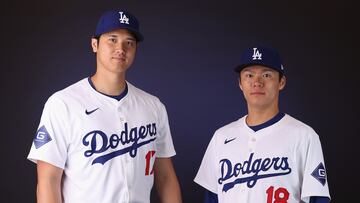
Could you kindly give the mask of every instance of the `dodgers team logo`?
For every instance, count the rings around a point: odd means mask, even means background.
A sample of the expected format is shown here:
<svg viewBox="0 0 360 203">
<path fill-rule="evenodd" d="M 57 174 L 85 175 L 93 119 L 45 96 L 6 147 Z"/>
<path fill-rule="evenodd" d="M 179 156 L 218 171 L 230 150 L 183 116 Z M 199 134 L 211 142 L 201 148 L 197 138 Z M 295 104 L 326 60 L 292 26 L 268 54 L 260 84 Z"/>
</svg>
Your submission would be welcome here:
<svg viewBox="0 0 360 203">
<path fill-rule="evenodd" d="M 124 14 L 122 13 L 124 12 L 119 12 L 120 16 L 119 21 L 121 22 L 119 23 L 125 24 L 123 23 L 128 24 L 129 24 L 129 18 Z"/>
<path fill-rule="evenodd" d="M 133 159 L 137 154 L 137 150 L 142 146 L 150 143 L 156 140 L 156 124 L 154 123 L 145 125 L 145 126 L 136 127 L 129 129 L 128 124 L 124 122 L 124 127 L 120 134 L 112 134 L 111 136 L 107 136 L 105 133 L 99 130 L 95 130 L 88 133 L 84 136 L 82 141 L 84 146 L 88 146 L 90 148 L 84 152 L 84 157 L 89 157 L 95 154 L 101 154 L 93 160 L 92 165 L 97 163 L 104 164 L 111 159 L 128 153 Z M 129 145 L 127 147 L 106 153 L 110 149 L 118 149 L 119 144 L 124 145 Z"/>
<path fill-rule="evenodd" d="M 253 60 L 262 60 L 262 52 L 261 54 L 257 48 L 253 48 L 253 55 L 252 56 Z"/>
<path fill-rule="evenodd" d="M 223 184 L 223 191 L 226 192 L 234 187 L 235 185 L 245 183 L 247 184 L 248 188 L 254 187 L 258 180 L 271 177 L 287 175 L 292 171 L 289 165 L 287 157 L 273 157 L 272 159 L 268 158 L 263 159 L 261 158 L 253 160 L 254 153 L 251 153 L 249 159 L 242 163 L 238 163 L 234 164 L 228 159 L 224 159 L 220 160 L 220 168 L 221 176 L 218 180 L 218 184 Z M 228 181 L 235 176 L 236 179 L 232 181 Z"/>
</svg>

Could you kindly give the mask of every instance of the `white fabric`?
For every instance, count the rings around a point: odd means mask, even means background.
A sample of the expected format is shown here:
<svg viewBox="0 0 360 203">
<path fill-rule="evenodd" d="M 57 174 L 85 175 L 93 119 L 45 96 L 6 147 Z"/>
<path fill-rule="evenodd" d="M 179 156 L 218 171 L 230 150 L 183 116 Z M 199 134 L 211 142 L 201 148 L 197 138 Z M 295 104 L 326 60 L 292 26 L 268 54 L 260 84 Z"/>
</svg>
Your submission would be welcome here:
<svg viewBox="0 0 360 203">
<path fill-rule="evenodd" d="M 43 125 L 45 127 L 52 140 L 37 148 L 34 143 L 27 158 L 35 162 L 39 160 L 47 162 L 64 170 L 62 193 L 65 203 L 126 203 L 145 203 L 150 202 L 150 194 L 154 178 L 151 172 L 156 157 L 169 157 L 174 156 L 175 152 L 170 132 L 166 109 L 159 99 L 135 87 L 127 82 L 128 93 L 119 101 L 99 93 L 91 87 L 87 78 L 86 78 L 52 95 L 45 104 L 36 138 L 44 137 Z M 155 151 L 155 155 L 150 157 L 149 172 L 146 176 L 146 156 L 151 151 Z M 116 152 L 121 154 L 108 159 L 101 159 L 112 152 Z M 86 115 L 85 110 L 91 114 Z"/>
<path fill-rule="evenodd" d="M 286 114 L 283 118 L 274 124 L 255 132 L 247 126 L 245 120 L 246 116 L 217 130 L 211 140 L 206 151 L 199 169 L 194 181 L 208 190 L 218 195 L 219 203 L 232 203 L 237 202 L 262 203 L 269 202 L 268 197 L 273 202 L 275 196 L 284 198 L 285 189 L 289 194 L 286 203 L 293 203 L 308 202 L 310 196 L 321 196 L 330 197 L 327 180 L 324 185 L 311 174 L 316 170 L 320 163 L 325 167 L 321 145 L 319 137 L 313 129 L 305 124 Z M 231 184 L 236 180 L 240 182 L 231 187 Z M 321 174 L 324 174 L 324 170 L 321 170 Z"/>
</svg>

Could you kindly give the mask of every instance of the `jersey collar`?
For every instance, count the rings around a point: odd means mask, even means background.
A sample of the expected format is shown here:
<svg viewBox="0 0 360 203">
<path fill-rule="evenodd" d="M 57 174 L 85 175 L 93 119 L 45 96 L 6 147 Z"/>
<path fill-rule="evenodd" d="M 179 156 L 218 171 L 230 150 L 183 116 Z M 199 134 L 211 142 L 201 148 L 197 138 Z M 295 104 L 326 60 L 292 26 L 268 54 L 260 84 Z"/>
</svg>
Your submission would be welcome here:
<svg viewBox="0 0 360 203">
<path fill-rule="evenodd" d="M 253 126 L 247 126 L 250 128 L 254 131 L 255 131 L 255 132 L 270 126 L 276 123 L 282 119 L 285 115 L 285 113 L 283 113 L 279 112 L 279 113 L 269 120 L 261 124 Z"/>
<path fill-rule="evenodd" d="M 114 99 L 118 101 L 119 101 L 127 95 L 128 91 L 128 86 L 126 82 L 125 84 L 125 88 L 123 92 L 119 95 L 114 95 L 116 96 L 110 95 L 108 95 L 101 92 L 97 91 L 90 77 L 88 77 L 88 81 L 90 85 L 93 89 L 101 94 Z"/>
</svg>

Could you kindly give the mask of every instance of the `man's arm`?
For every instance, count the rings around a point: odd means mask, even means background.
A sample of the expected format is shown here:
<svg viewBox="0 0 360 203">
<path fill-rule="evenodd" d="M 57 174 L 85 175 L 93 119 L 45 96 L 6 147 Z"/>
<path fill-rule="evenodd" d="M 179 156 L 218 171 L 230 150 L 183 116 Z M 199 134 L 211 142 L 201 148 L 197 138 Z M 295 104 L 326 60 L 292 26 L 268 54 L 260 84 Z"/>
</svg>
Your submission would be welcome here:
<svg viewBox="0 0 360 203">
<path fill-rule="evenodd" d="M 180 188 L 171 159 L 172 158 L 156 158 L 154 165 L 155 184 L 161 203 L 182 203 Z"/>
<path fill-rule="evenodd" d="M 63 170 L 62 169 L 48 163 L 41 161 L 37 161 L 37 173 L 38 177 L 37 190 L 37 203 L 62 203 L 61 190 L 61 180 L 63 172 Z"/>
</svg>

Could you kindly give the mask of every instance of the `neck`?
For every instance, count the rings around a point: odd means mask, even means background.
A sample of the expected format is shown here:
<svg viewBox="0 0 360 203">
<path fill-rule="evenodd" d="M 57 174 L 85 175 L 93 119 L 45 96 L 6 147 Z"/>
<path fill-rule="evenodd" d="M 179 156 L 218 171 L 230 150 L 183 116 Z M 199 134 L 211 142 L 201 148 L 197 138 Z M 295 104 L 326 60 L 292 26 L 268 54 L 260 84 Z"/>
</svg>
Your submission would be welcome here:
<svg viewBox="0 0 360 203">
<path fill-rule="evenodd" d="M 94 76 L 91 77 L 91 79 L 97 91 L 98 91 L 107 95 L 116 96 L 116 95 L 120 95 L 124 90 L 126 85 L 125 78 L 125 73 L 121 74 L 105 74 L 100 71 L 97 71 Z"/>
<path fill-rule="evenodd" d="M 248 106 L 248 115 L 246 118 L 246 123 L 250 126 L 255 126 L 264 123 L 272 118 L 279 113 L 279 109 L 277 105 L 276 107 L 272 108 L 263 109 L 255 108 L 249 108 Z"/>
</svg>

